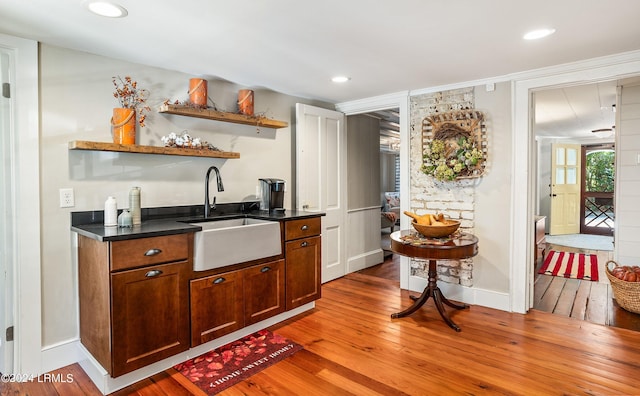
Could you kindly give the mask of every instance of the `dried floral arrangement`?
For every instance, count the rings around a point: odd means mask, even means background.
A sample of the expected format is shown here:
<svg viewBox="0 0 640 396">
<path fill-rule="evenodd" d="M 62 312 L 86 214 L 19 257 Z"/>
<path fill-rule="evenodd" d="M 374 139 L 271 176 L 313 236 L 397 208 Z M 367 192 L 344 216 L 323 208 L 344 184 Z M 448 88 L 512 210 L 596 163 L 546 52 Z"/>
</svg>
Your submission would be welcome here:
<svg viewBox="0 0 640 396">
<path fill-rule="evenodd" d="M 146 113 L 151 109 L 145 104 L 149 94 L 147 90 L 138 88 L 137 83 L 129 75 L 122 78 L 119 76 L 112 77 L 112 81 L 115 88 L 113 95 L 118 101 L 121 107 L 124 108 L 135 109 L 137 116 L 137 121 L 141 127 L 145 127 Z"/>
<path fill-rule="evenodd" d="M 486 133 L 483 113 L 476 111 L 460 111 L 456 112 L 440 114 L 424 118 L 423 123 L 423 163 L 420 170 L 426 174 L 432 176 L 441 181 L 452 181 L 458 179 L 480 177 L 484 172 L 487 154 Z"/>
<path fill-rule="evenodd" d="M 194 138 L 189 135 L 187 131 L 183 131 L 182 135 L 179 136 L 175 133 L 171 133 L 168 135 L 161 138 L 162 141 L 165 145 L 165 147 L 169 147 L 191 149 L 206 149 L 214 151 L 223 151 L 205 141 L 203 141 L 199 138 Z"/>
<path fill-rule="evenodd" d="M 217 111 L 223 113 L 231 113 L 222 109 L 218 109 L 213 101 L 214 105 L 213 107 L 200 106 L 192 103 L 189 100 L 183 101 L 176 100 L 172 102 L 169 98 L 163 102 L 163 106 L 174 105 L 183 106 L 189 108 L 197 109 L 202 110 L 210 110 Z M 232 114 L 237 114 L 249 120 L 256 120 L 257 130 L 256 128 L 257 133 L 260 133 L 260 127 L 262 121 L 267 119 L 267 116 L 263 113 L 256 114 L 252 115 L 244 115 L 238 112 Z"/>
<path fill-rule="evenodd" d="M 217 111 L 218 111 L 218 109 L 215 103 L 209 98 L 208 98 L 214 106 L 210 106 L 206 105 L 204 106 L 195 104 L 189 100 L 183 101 L 176 100 L 172 102 L 171 101 L 170 99 L 166 99 L 163 103 L 163 105 L 178 105 L 190 108 L 199 109 L 211 109 Z"/>
</svg>

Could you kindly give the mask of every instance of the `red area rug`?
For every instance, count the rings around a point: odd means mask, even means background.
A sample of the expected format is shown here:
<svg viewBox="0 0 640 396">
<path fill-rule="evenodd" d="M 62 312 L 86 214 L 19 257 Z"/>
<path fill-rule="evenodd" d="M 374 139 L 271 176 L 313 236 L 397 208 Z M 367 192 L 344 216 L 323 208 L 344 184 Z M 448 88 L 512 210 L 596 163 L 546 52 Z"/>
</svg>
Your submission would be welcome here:
<svg viewBox="0 0 640 396">
<path fill-rule="evenodd" d="M 197 357 L 174 366 L 177 371 L 202 390 L 209 395 L 216 394 L 233 385 L 292 355 L 304 347 L 267 330 L 262 330 L 243 338 L 220 347 Z"/>
<path fill-rule="evenodd" d="M 577 279 L 581 279 L 594 281 L 598 281 L 597 255 L 593 254 L 575 253 L 551 250 L 548 254 L 538 273 L 548 275 Z"/>
</svg>

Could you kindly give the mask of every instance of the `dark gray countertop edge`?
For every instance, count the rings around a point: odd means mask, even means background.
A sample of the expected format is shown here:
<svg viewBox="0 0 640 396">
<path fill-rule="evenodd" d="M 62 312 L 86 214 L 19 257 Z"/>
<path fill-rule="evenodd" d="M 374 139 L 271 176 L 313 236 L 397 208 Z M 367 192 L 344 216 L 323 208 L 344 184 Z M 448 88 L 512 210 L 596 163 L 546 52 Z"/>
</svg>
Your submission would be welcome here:
<svg viewBox="0 0 640 396">
<path fill-rule="evenodd" d="M 201 205 L 190 207 L 154 208 L 142 209 L 142 225 L 124 228 L 116 227 L 104 227 L 103 222 L 103 211 L 75 212 L 71 214 L 71 231 L 99 241 L 116 241 L 150 237 L 171 235 L 201 231 L 202 229 L 197 223 L 202 222 L 245 217 L 277 221 L 292 220 L 325 216 L 323 212 L 310 212 L 295 210 L 286 210 L 282 212 L 273 212 L 254 210 L 245 213 L 235 212 L 233 206 L 223 206 L 228 204 L 222 204 L 219 211 L 206 220 L 198 209 Z"/>
</svg>

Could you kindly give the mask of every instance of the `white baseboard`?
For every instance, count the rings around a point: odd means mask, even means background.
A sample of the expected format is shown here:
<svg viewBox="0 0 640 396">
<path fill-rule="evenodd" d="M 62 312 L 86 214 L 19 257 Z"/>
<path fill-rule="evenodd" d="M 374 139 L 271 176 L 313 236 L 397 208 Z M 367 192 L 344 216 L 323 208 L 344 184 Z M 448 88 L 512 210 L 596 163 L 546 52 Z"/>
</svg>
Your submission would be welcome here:
<svg viewBox="0 0 640 396">
<path fill-rule="evenodd" d="M 482 289 L 471 287 L 466 287 L 456 284 L 452 284 L 439 281 L 438 286 L 446 297 L 449 299 L 473 305 L 477 305 L 510 312 L 510 299 L 509 294 L 495 291 Z M 427 279 L 415 276 L 410 276 L 408 290 L 421 293 L 427 285 Z"/>
<path fill-rule="evenodd" d="M 384 257 L 383 252 L 381 248 L 377 248 L 377 249 L 367 252 L 351 257 L 349 257 L 347 263 L 348 273 L 355 272 L 381 263 L 384 261 Z"/>
<path fill-rule="evenodd" d="M 81 344 L 78 338 L 62 342 L 49 346 L 42 349 L 42 373 L 46 373 L 78 362 L 84 357 L 84 352 L 80 349 Z"/>
<path fill-rule="evenodd" d="M 315 301 L 239 330 L 235 332 L 190 349 L 182 353 L 175 355 L 132 372 L 123 375 L 113 379 L 107 372 L 92 356 L 77 339 L 43 349 L 43 366 L 47 372 L 75 363 L 79 364 L 99 390 L 105 395 L 109 394 L 167 369 L 175 365 L 250 334 L 288 319 L 315 307 Z"/>
</svg>

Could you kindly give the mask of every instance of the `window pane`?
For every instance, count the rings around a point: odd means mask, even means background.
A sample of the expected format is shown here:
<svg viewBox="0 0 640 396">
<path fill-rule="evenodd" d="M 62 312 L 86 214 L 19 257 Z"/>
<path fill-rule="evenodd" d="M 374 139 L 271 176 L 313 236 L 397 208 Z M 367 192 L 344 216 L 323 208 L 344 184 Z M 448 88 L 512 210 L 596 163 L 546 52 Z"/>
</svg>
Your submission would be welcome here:
<svg viewBox="0 0 640 396">
<path fill-rule="evenodd" d="M 577 182 L 577 169 L 575 168 L 567 168 L 567 184 L 576 184 Z"/>
<path fill-rule="evenodd" d="M 561 148 L 560 148 L 556 150 L 556 164 L 559 165 L 564 165 L 565 163 L 565 150 Z"/>
<path fill-rule="evenodd" d="M 572 166 L 576 166 L 577 164 L 577 150 L 573 149 L 567 149 L 567 165 Z"/>
<path fill-rule="evenodd" d="M 565 184 L 564 175 L 564 168 L 556 168 L 556 185 L 561 184 Z"/>
</svg>

